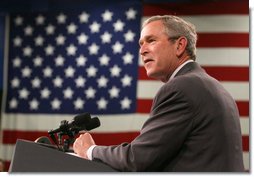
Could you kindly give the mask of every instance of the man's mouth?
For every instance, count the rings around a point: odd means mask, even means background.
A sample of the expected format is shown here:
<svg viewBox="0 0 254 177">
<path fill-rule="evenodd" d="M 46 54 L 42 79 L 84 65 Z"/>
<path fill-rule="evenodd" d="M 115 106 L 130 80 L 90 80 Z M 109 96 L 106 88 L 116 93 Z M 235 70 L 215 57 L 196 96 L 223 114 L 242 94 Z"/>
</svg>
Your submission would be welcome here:
<svg viewBox="0 0 254 177">
<path fill-rule="evenodd" d="M 154 61 L 151 59 L 145 59 L 144 61 L 144 65 L 145 64 L 149 62 Z"/>
</svg>

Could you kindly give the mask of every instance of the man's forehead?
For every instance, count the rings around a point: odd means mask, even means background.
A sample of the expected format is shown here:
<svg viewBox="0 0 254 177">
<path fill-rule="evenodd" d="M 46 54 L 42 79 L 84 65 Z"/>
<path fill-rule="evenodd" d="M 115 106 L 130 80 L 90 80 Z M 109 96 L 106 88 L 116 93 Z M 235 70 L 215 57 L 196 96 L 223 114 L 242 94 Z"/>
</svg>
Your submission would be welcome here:
<svg viewBox="0 0 254 177">
<path fill-rule="evenodd" d="M 141 33 L 141 34 L 144 33 L 152 32 L 152 33 L 161 31 L 165 31 L 163 30 L 165 29 L 163 23 L 160 21 L 154 21 L 152 22 L 151 22 L 147 24 L 142 28 Z"/>
<path fill-rule="evenodd" d="M 140 35 L 140 39 L 143 38 L 149 38 L 158 36 L 162 36 L 164 35 L 166 36 L 165 30 L 162 25 L 161 27 L 158 26 L 146 26 L 149 28 L 143 28 Z"/>
</svg>

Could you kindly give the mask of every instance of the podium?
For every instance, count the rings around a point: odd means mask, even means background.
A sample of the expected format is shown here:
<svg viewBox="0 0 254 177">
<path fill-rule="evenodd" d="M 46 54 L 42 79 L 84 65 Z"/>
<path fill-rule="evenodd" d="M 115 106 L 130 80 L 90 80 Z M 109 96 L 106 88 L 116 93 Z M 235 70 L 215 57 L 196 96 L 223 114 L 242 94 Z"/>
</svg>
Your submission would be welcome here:
<svg viewBox="0 0 254 177">
<path fill-rule="evenodd" d="M 9 170 L 9 172 L 118 172 L 105 164 L 88 160 L 72 155 L 63 152 L 56 149 L 50 148 L 31 141 L 23 140 L 17 140 L 14 153 L 12 159 Z"/>
</svg>

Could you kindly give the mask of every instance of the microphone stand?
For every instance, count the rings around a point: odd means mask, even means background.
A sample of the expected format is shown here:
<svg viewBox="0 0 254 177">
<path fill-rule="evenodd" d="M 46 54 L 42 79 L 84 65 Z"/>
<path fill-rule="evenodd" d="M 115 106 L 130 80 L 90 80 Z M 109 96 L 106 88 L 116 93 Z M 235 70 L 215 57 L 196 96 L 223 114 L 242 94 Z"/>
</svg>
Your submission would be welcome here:
<svg viewBox="0 0 254 177">
<path fill-rule="evenodd" d="M 61 131 L 57 133 L 52 133 L 52 131 L 48 131 L 48 133 L 50 137 L 56 145 L 58 148 L 58 150 L 65 152 L 72 152 L 69 149 L 71 144 L 73 144 L 75 140 L 75 135 L 77 135 L 78 134 L 80 130 L 84 130 L 84 128 L 82 127 L 75 127 L 70 129 L 66 126 L 66 121 L 61 121 L 61 123 L 60 127 L 62 127 L 62 131 Z M 57 134 L 58 140 L 56 140 L 56 135 L 54 134 Z M 67 135 L 67 138 L 63 136 L 66 135 Z"/>
</svg>

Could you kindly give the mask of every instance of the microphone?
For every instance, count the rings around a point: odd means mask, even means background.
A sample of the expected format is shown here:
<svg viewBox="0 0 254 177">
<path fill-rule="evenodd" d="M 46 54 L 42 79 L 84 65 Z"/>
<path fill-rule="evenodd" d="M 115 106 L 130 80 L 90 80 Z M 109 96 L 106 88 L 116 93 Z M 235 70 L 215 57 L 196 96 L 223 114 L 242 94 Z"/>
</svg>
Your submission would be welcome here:
<svg viewBox="0 0 254 177">
<path fill-rule="evenodd" d="M 82 114 L 76 115 L 73 119 L 74 123 L 75 121 L 76 126 L 80 126 L 88 123 L 88 121 L 89 123 L 91 119 L 91 115 L 88 113 L 84 113 Z"/>
<path fill-rule="evenodd" d="M 69 122 L 65 120 L 61 121 L 60 127 L 56 129 L 48 131 L 49 134 L 52 134 L 60 132 L 66 132 L 70 130 L 68 129 L 77 130 L 82 130 L 79 128 L 89 123 L 91 119 L 91 117 L 89 113 L 85 113 L 75 116 L 71 122 Z"/>
<path fill-rule="evenodd" d="M 100 126 L 100 122 L 98 118 L 98 117 L 91 118 L 91 115 L 88 113 L 84 113 L 76 116 L 69 122 L 65 120 L 62 120 L 60 124 L 59 128 L 48 131 L 48 133 L 50 137 L 56 145 L 58 149 L 63 151 L 68 153 L 70 144 L 73 144 L 75 137 L 75 135 L 79 133 L 81 130 L 85 130 L 88 131 Z M 55 133 L 57 133 L 57 135 L 58 141 L 56 138 Z M 68 138 L 64 137 L 65 134 L 66 136 L 67 134 Z"/>
<path fill-rule="evenodd" d="M 92 118 L 88 124 L 86 124 L 84 129 L 88 131 L 98 127 L 100 126 L 100 119 L 99 121 L 98 117 L 93 117 L 95 118 Z"/>
</svg>

